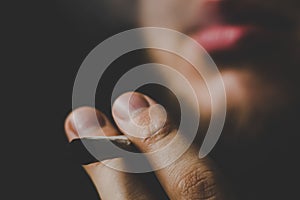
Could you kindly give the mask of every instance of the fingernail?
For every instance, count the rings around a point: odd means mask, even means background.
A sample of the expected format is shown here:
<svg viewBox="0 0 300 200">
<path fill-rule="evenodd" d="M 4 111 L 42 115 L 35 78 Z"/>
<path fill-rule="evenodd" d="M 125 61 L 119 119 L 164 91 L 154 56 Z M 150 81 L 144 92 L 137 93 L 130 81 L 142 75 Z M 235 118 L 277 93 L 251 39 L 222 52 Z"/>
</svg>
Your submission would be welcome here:
<svg viewBox="0 0 300 200">
<path fill-rule="evenodd" d="M 121 119 L 126 120 L 130 119 L 130 114 L 131 114 L 143 108 L 147 108 L 149 107 L 149 103 L 148 102 L 143 95 L 136 93 L 126 93 L 118 98 L 115 102 L 113 109 L 113 114 L 114 112 L 115 116 Z"/>
<path fill-rule="evenodd" d="M 75 133 L 82 137 L 87 136 L 92 136 L 95 134 L 95 130 L 99 130 L 99 128 L 105 126 L 105 120 L 102 115 L 102 114 L 98 112 L 95 109 L 91 108 L 85 107 L 74 111 L 72 115 L 70 120 L 71 122 L 71 126 Z"/>
</svg>

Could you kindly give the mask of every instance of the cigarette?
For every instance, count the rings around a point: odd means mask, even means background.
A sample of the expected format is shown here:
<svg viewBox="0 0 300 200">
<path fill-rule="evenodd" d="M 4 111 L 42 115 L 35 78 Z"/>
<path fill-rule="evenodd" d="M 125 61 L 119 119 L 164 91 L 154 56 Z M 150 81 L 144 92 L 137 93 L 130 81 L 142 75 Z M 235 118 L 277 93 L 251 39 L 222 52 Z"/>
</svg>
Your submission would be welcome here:
<svg viewBox="0 0 300 200">
<path fill-rule="evenodd" d="M 91 137 L 87 137 L 79 138 L 72 140 L 69 144 L 72 160 L 77 161 L 75 162 L 80 164 L 85 165 L 109 159 L 124 157 L 128 151 L 131 152 L 138 152 L 130 140 L 125 136 L 95 136 Z M 112 144 L 116 145 L 115 148 Z"/>
</svg>

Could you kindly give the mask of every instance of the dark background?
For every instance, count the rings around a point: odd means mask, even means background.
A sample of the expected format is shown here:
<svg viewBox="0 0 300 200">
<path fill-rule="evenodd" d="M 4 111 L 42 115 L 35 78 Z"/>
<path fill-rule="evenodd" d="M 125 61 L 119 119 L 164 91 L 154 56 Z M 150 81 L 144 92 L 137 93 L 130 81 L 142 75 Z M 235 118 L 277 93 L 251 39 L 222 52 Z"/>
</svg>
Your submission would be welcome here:
<svg viewBox="0 0 300 200">
<path fill-rule="evenodd" d="M 2 130 L 1 149 L 2 159 L 1 166 L 3 175 L 1 179 L 3 182 L 1 191 L 2 199 L 72 199 L 99 199 L 94 187 L 80 165 L 73 163 L 66 154 L 67 141 L 63 131 L 64 120 L 72 108 L 72 90 L 77 71 L 84 59 L 92 49 L 105 39 L 124 30 L 136 27 L 136 0 L 57 0 L 55 1 L 15 1 L 5 2 L 1 28 L 2 40 L 2 66 L 1 80 L 3 89 L 1 97 L 2 107 Z M 297 146 L 298 140 L 289 139 L 290 146 L 294 153 L 286 159 L 285 153 L 278 154 L 278 157 L 271 158 L 279 167 L 273 169 L 267 165 L 262 173 L 278 181 L 279 186 L 287 180 L 287 185 L 291 185 L 292 180 L 298 181 L 294 173 L 298 168 L 293 164 L 285 165 L 297 157 Z M 115 68 L 122 69 L 117 73 L 112 69 L 106 76 L 110 83 L 117 79 L 120 74 L 133 66 L 143 63 L 144 59 L 144 54 L 140 52 L 118 59 L 114 64 Z M 112 85 L 102 85 L 106 89 L 107 94 L 97 94 L 96 100 L 97 106 L 109 116 L 110 112 L 108 105 L 110 98 L 108 94 Z M 292 187 L 281 188 L 283 194 L 293 191 L 289 196 L 297 193 L 297 183 Z M 261 189 L 268 193 L 279 188 L 264 187 L 263 181 Z M 280 168 L 282 169 L 281 177 L 272 177 Z M 262 180 L 254 180 L 255 185 Z"/>
<path fill-rule="evenodd" d="M 2 80 L 4 88 L 2 98 L 5 115 L 2 111 L 3 123 L 2 152 L 4 156 L 2 162 L 4 186 L 1 193 L 6 197 L 0 199 L 18 199 L 98 199 L 98 195 L 88 177 L 80 165 L 72 163 L 69 159 L 66 152 L 67 141 L 65 137 L 63 127 L 65 118 L 72 108 L 72 89 L 76 74 L 83 60 L 93 48 L 108 37 L 127 29 L 135 27 L 135 1 L 104 0 L 61 0 L 59 1 L 15 1 L 7 2 L 1 7 L 5 10 L 3 18 L 5 22 L 2 26 L 3 69 L 5 69 Z M 130 59 L 132 63 L 124 64 L 124 70 L 128 69 L 130 65 L 135 65 L 140 60 Z M 104 108 L 105 112 L 109 113 L 108 109 Z M 102 102 L 98 102 L 100 107 Z"/>
</svg>

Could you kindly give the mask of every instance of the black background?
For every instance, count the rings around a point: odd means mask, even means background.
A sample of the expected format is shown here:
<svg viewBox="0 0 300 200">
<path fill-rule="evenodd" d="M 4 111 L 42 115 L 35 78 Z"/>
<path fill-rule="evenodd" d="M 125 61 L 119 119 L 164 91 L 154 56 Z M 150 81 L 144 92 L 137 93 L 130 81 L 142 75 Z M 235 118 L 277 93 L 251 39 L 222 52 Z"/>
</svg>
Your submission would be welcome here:
<svg viewBox="0 0 300 200">
<path fill-rule="evenodd" d="M 2 152 L 3 156 L 2 167 L 4 186 L 1 193 L 6 197 L 1 199 L 86 199 L 99 199 L 95 189 L 81 166 L 73 163 L 68 158 L 66 152 L 67 141 L 63 131 L 64 120 L 72 108 L 72 89 L 76 74 L 83 60 L 93 48 L 108 37 L 127 29 L 135 27 L 134 17 L 135 13 L 135 1 L 107 1 L 91 0 L 87 1 L 73 0 L 62 0 L 58 1 L 15 1 L 7 2 L 2 6 L 5 10 L 3 18 L 5 22 L 2 26 L 3 69 L 2 78 L 4 88 L 2 98 L 3 107 L 5 112 L 2 112 L 3 122 Z M 109 10 L 112 6 L 115 10 Z"/>
</svg>

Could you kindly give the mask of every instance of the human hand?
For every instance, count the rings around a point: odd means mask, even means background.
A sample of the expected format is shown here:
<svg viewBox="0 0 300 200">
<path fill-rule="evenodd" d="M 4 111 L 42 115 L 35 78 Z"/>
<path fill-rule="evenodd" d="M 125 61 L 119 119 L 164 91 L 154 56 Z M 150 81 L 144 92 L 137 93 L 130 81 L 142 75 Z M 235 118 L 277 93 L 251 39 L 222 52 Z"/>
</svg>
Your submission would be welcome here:
<svg viewBox="0 0 300 200">
<path fill-rule="evenodd" d="M 199 147 L 196 142 L 189 147 L 187 151 L 174 162 L 164 168 L 158 170 L 153 173 L 138 174 L 121 172 L 111 168 L 99 162 L 83 166 L 93 181 L 99 194 L 102 199 L 202 199 L 225 199 L 223 187 L 221 183 L 219 173 L 214 164 L 208 157 L 201 159 L 198 157 Z M 65 124 L 65 130 L 69 141 L 79 137 L 78 131 L 81 137 L 96 136 L 115 136 L 123 134 L 127 136 L 131 141 L 141 152 L 146 153 L 155 151 L 164 147 L 174 138 L 177 133 L 176 125 L 172 124 L 171 120 L 167 119 L 164 124 L 165 113 L 158 109 L 151 109 L 151 117 L 158 120 L 150 120 L 149 115 L 150 109 L 158 105 L 154 100 L 140 93 L 127 93 L 118 97 L 113 106 L 112 111 L 114 119 L 120 131 L 112 125 L 104 114 L 97 110 L 88 107 L 84 107 L 74 110 L 67 118 Z M 149 158 L 149 163 L 153 166 L 162 165 L 177 155 L 174 149 L 169 148 L 161 154 Z M 125 164 L 121 159 L 111 159 L 103 162 L 109 162 L 110 166 L 120 166 Z M 136 124 L 144 126 L 143 131 L 134 128 Z M 184 145 L 184 138 L 182 138 L 181 143 L 175 145 Z M 98 122 L 93 117 L 96 112 Z M 128 116 L 129 112 L 134 115 Z M 133 120 L 128 120 L 133 116 Z M 97 126 L 100 124 L 101 128 Z"/>
</svg>

